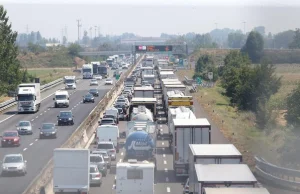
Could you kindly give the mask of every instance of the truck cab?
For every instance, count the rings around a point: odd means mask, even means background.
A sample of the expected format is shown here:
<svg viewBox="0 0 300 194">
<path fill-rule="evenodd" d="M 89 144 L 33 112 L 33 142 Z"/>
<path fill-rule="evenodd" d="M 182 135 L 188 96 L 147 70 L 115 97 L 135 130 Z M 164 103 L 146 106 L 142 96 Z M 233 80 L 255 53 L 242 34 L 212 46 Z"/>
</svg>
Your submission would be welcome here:
<svg viewBox="0 0 300 194">
<path fill-rule="evenodd" d="M 55 97 L 52 99 L 56 102 L 54 102 L 54 106 L 55 108 L 62 107 L 69 107 L 69 95 L 67 91 L 59 91 L 55 92 Z"/>
<path fill-rule="evenodd" d="M 76 87 L 76 77 L 74 76 L 66 76 L 64 77 L 65 89 L 76 89 L 77 85 Z"/>
<path fill-rule="evenodd" d="M 41 100 L 40 87 L 40 83 L 23 83 L 25 84 L 20 84 L 18 87 L 18 93 L 17 91 L 16 101 L 18 101 L 18 111 L 19 113 L 32 112 L 37 112 L 40 108 Z"/>
</svg>

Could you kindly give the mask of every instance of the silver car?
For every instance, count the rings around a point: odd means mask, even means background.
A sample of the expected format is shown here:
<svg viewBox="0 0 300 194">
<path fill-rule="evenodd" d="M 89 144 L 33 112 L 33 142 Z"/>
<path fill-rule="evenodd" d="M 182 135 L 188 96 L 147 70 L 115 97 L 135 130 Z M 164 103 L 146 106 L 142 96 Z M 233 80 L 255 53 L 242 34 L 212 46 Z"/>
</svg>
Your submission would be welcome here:
<svg viewBox="0 0 300 194">
<path fill-rule="evenodd" d="M 106 163 L 108 169 L 109 167 L 110 169 L 111 164 L 111 160 L 107 152 L 108 151 L 100 150 L 95 150 L 91 152 L 93 153 L 91 154 L 98 154 L 102 155 L 103 158 Z"/>
<path fill-rule="evenodd" d="M 110 156 L 111 160 L 116 160 L 116 149 L 113 143 L 114 142 L 98 142 L 97 149 L 97 150 L 102 151 L 107 151 L 108 155 Z"/>
<path fill-rule="evenodd" d="M 20 174 L 24 176 L 27 172 L 26 168 L 27 164 L 26 166 L 27 161 L 25 160 L 24 159 L 22 154 L 7 154 L 9 155 L 5 155 L 3 160 L 2 163 L 2 170 L 1 174 L 2 176 L 8 174 Z"/>
<path fill-rule="evenodd" d="M 102 174 L 105 177 L 107 174 L 107 165 L 105 161 L 104 160 L 103 156 L 100 154 L 90 154 L 90 164 L 97 165 L 98 169 Z"/>
<path fill-rule="evenodd" d="M 18 133 L 20 134 L 18 135 L 29 134 L 33 134 L 32 127 L 32 125 L 30 121 L 18 121 L 20 122 L 16 125 Z"/>
<path fill-rule="evenodd" d="M 90 185 L 96 185 L 100 187 L 102 183 L 102 175 L 100 171 L 98 169 L 97 165 L 90 165 Z"/>
</svg>

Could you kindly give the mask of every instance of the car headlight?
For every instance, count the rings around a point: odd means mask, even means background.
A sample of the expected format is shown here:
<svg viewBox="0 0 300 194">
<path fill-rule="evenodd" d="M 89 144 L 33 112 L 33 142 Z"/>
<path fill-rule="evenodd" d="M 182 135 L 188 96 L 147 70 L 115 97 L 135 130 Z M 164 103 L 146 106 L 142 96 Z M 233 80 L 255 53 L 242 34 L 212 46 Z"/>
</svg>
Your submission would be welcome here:
<svg viewBox="0 0 300 194">
<path fill-rule="evenodd" d="M 61 121 L 63 119 L 58 119 Z"/>
<path fill-rule="evenodd" d="M 43 134 L 43 132 L 40 132 L 40 134 Z"/>
<path fill-rule="evenodd" d="M 55 132 L 52 132 L 52 134 L 55 134 Z"/>
<path fill-rule="evenodd" d="M 2 166 L 2 170 L 3 169 L 5 170 L 9 168 L 5 166 Z"/>
<path fill-rule="evenodd" d="M 5 142 L 6 140 L 5 139 L 1 140 Z"/>
<path fill-rule="evenodd" d="M 22 166 L 18 166 L 18 169 L 22 169 L 24 167 Z"/>
<path fill-rule="evenodd" d="M 72 120 L 72 118 L 69 118 L 69 120 Z"/>
</svg>

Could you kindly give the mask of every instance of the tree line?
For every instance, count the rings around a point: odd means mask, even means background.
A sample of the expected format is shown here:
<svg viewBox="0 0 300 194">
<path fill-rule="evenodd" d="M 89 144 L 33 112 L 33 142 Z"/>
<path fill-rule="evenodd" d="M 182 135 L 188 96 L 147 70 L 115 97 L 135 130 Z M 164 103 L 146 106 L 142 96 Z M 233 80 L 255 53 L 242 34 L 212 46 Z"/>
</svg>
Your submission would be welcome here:
<svg viewBox="0 0 300 194">
<path fill-rule="evenodd" d="M 281 86 L 281 77 L 276 76 L 275 71 L 275 67 L 268 61 L 263 56 L 264 39 L 260 33 L 256 31 L 249 32 L 249 34 L 245 43 L 241 49 L 232 51 L 224 58 L 224 65 L 220 66 L 215 63 L 211 56 L 206 54 L 201 56 L 197 61 L 194 74 L 194 78 L 199 77 L 204 80 L 208 80 L 207 76 L 208 72 L 214 72 L 214 81 L 219 80 L 220 84 L 224 89 L 224 95 L 230 98 L 231 106 L 235 106 L 240 110 L 247 111 L 251 111 L 255 113 L 257 126 L 263 130 L 269 123 L 273 111 L 268 107 L 268 103 L 272 95 L 276 94 Z M 300 96 L 300 85 L 290 93 L 286 99 L 287 109 L 286 119 L 288 123 L 295 126 L 300 124 L 300 103 L 298 103 Z M 299 38 L 296 32 L 291 45 L 296 46 Z"/>
</svg>

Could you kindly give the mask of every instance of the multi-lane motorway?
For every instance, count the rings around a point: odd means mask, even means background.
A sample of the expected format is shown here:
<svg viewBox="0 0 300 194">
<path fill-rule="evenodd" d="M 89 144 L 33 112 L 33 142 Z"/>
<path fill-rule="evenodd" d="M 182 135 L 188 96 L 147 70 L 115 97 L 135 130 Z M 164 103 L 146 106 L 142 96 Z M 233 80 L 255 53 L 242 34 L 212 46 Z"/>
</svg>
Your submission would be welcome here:
<svg viewBox="0 0 300 194">
<path fill-rule="evenodd" d="M 112 86 L 104 86 L 104 80 L 99 81 L 99 86 L 89 86 L 89 80 L 79 80 L 76 90 L 69 90 L 70 98 L 70 104 L 69 108 L 53 108 L 54 103 L 53 99 L 54 92 L 59 89 L 62 89 L 63 85 L 58 86 L 46 92 L 42 93 L 42 99 L 43 99 L 40 111 L 34 114 L 15 114 L 16 107 L 13 108 L 4 112 L 0 116 L 0 133 L 6 130 L 12 130 L 16 129 L 15 125 L 21 120 L 29 120 L 33 125 L 33 135 L 27 135 L 21 136 L 21 147 L 16 147 L 0 148 L 0 155 L 1 161 L 5 154 L 18 153 L 22 153 L 27 162 L 27 172 L 26 176 L 15 177 L 0 177 L 0 194 L 21 194 L 38 174 L 52 157 L 53 155 L 53 149 L 61 146 L 88 115 L 96 105 L 109 90 Z M 42 123 L 48 122 L 57 123 L 57 116 L 61 110 L 70 110 L 73 112 L 75 124 L 72 126 L 58 126 L 58 135 L 57 139 L 39 139 L 39 127 L 41 127 Z M 99 89 L 99 97 L 96 97 L 96 102 L 84 104 L 82 102 L 83 97 L 91 87 Z"/>
</svg>

